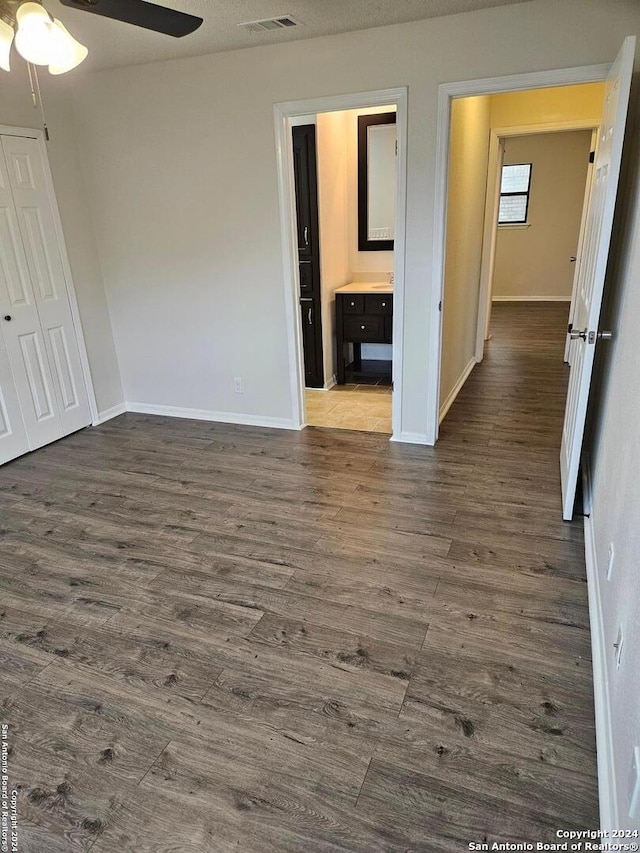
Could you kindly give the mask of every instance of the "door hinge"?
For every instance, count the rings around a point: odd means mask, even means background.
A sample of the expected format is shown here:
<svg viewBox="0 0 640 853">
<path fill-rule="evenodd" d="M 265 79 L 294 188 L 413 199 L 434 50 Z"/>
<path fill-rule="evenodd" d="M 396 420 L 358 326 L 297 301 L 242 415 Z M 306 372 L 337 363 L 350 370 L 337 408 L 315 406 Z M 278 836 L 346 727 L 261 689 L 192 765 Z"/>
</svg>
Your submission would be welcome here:
<svg viewBox="0 0 640 853">
<path fill-rule="evenodd" d="M 571 323 L 569 323 L 567 329 L 567 334 L 570 334 L 573 328 L 573 324 Z"/>
<path fill-rule="evenodd" d="M 589 163 L 591 163 L 591 164 L 595 162 L 595 151 L 591 151 L 589 155 Z"/>
<path fill-rule="evenodd" d="M 442 310 L 442 301 L 439 302 L 438 310 L 441 312 Z"/>
</svg>

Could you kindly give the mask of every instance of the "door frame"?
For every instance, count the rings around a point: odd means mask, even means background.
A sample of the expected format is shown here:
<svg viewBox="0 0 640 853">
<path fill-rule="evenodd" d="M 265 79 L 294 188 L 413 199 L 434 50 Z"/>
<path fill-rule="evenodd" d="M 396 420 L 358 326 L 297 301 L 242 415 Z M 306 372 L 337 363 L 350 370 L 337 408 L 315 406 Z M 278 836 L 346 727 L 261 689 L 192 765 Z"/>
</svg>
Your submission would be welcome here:
<svg viewBox="0 0 640 853">
<path fill-rule="evenodd" d="M 100 421 L 95 393 L 83 331 L 74 283 L 67 251 L 61 217 L 56 197 L 51 169 L 47 151 L 44 131 L 37 129 L 11 126 L 0 124 L 0 135 L 28 138 L 37 140 L 42 162 L 47 193 L 50 202 L 67 295 L 69 300 L 75 336 L 77 341 L 82 372 L 82 376 L 88 400 L 89 408 L 93 426 L 99 425 Z"/>
<path fill-rule="evenodd" d="M 438 91 L 438 107 L 435 176 L 434 228 L 433 239 L 433 278 L 432 282 L 429 339 L 429 377 L 427 397 L 427 443 L 433 445 L 437 441 L 439 429 L 440 381 L 442 334 L 442 303 L 444 296 L 446 245 L 446 225 L 451 106 L 453 99 L 479 95 L 488 95 L 604 81 L 612 63 L 603 64 L 495 77 L 440 84 Z"/>
<path fill-rule="evenodd" d="M 295 195 L 291 119 L 301 116 L 379 106 L 396 105 L 398 146 L 394 259 L 393 365 L 392 426 L 391 441 L 401 441 L 402 429 L 405 265 L 407 165 L 407 111 L 408 93 L 407 86 L 369 92 L 330 96 L 274 104 L 274 113 L 283 271 L 290 387 L 293 429 L 302 429 L 306 426 L 304 398 L 304 373 L 300 324 L 298 320 L 299 278 L 295 224 Z"/>
<path fill-rule="evenodd" d="M 487 339 L 490 324 L 496 249 L 499 230 L 498 216 L 501 161 L 500 146 L 502 140 L 519 136 L 537 135 L 544 133 L 558 133 L 585 130 L 592 130 L 592 136 L 601 123 L 597 118 L 585 120 L 572 120 L 499 128 L 491 128 L 490 133 L 484 229 L 478 307 L 478 319 L 476 343 L 476 362 L 480 363 L 484 356 L 484 344 Z M 580 245 L 585 209 L 589 199 L 589 194 L 585 192 L 581 217 L 581 228 L 578 245 Z M 589 186 L 591 174 L 588 170 L 585 189 Z"/>
</svg>

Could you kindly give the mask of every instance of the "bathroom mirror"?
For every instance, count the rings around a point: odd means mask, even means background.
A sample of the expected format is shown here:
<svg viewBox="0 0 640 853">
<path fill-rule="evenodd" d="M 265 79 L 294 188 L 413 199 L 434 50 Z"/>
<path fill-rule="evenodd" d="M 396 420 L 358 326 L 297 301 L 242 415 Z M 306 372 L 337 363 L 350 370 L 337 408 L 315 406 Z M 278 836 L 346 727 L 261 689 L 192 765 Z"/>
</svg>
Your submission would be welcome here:
<svg viewBox="0 0 640 853">
<path fill-rule="evenodd" d="M 391 251 L 394 247 L 396 204 L 396 112 L 358 116 L 358 235 L 359 251 Z"/>
</svg>

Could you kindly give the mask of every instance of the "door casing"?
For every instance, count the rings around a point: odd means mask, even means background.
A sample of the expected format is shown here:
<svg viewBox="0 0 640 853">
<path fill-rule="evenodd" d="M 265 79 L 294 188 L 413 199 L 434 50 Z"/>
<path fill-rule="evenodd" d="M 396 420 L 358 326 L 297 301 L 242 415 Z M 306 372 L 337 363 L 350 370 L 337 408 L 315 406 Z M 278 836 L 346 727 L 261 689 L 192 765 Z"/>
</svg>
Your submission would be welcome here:
<svg viewBox="0 0 640 853">
<path fill-rule="evenodd" d="M 274 104 L 274 111 L 283 269 L 290 389 L 292 404 L 292 421 L 295 429 L 302 429 L 305 425 L 304 386 L 304 372 L 299 314 L 299 280 L 295 212 L 295 191 L 293 170 L 292 119 L 301 116 L 379 106 L 396 106 L 398 143 L 396 214 L 394 256 L 393 375 L 392 423 L 392 441 L 412 441 L 412 437 L 403 435 L 402 423 L 405 269 L 407 162 L 407 87 L 326 97 Z"/>
<path fill-rule="evenodd" d="M 594 117 L 587 120 L 568 120 L 545 124 L 534 124 L 492 129 L 490 136 L 485 213 L 485 221 L 480 280 L 478 322 L 476 345 L 476 362 L 482 362 L 484 353 L 484 343 L 487 338 L 490 321 L 495 252 L 498 230 L 499 178 L 501 164 L 500 141 L 512 137 L 548 133 L 568 132 L 582 130 L 596 131 L 600 120 Z M 583 220 L 588 197 L 586 192 L 583 204 Z M 590 176 L 586 179 L 588 184 Z"/>
<path fill-rule="evenodd" d="M 480 95 L 488 95 L 604 81 L 609 71 L 611 63 L 579 67 L 447 83 L 439 85 L 436 155 L 436 190 L 433 239 L 433 272 L 430 316 L 427 403 L 427 443 L 434 446 L 438 438 L 440 407 L 440 379 L 442 336 L 442 303 L 444 296 L 446 245 L 446 227 L 451 107 L 452 99 Z"/>
</svg>

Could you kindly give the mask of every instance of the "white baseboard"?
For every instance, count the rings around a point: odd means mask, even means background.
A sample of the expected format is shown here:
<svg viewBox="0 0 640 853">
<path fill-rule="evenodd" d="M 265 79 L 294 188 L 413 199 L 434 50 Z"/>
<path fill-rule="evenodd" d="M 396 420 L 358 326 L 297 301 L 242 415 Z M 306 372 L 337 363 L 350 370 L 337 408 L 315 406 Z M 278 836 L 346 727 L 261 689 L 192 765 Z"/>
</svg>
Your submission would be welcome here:
<svg viewBox="0 0 640 853">
<path fill-rule="evenodd" d="M 518 296 L 516 295 L 505 295 L 507 296 L 492 295 L 492 302 L 563 302 L 570 303 L 571 297 L 552 295 Z"/>
<path fill-rule="evenodd" d="M 127 411 L 125 403 L 121 403 L 99 412 L 97 418 L 93 421 L 92 425 L 97 426 L 107 421 L 125 413 Z"/>
<path fill-rule="evenodd" d="M 600 586 L 600 578 L 603 577 L 602 568 L 598 566 L 595 544 L 591 477 L 588 458 L 583 458 L 583 475 L 585 551 L 591 636 L 595 712 L 600 821 L 600 829 L 610 831 L 621 826 L 618 814 L 616 784 L 609 690 L 608 668 L 607 664 L 608 658 L 603 619 Z"/>
<path fill-rule="evenodd" d="M 473 356 L 464 369 L 461 375 L 440 408 L 439 417 L 439 423 L 441 423 L 454 402 L 473 369 L 477 363 L 475 356 Z"/>
<path fill-rule="evenodd" d="M 272 428 L 296 430 L 301 428 L 290 419 L 274 418 L 256 415 L 179 407 L 126 401 L 126 411 L 138 413 L 215 422 Z"/>
<path fill-rule="evenodd" d="M 397 443 L 404 443 L 422 445 L 429 445 L 427 435 L 422 433 L 401 432 L 397 433 L 394 433 L 390 439 L 390 441 Z"/>
</svg>

